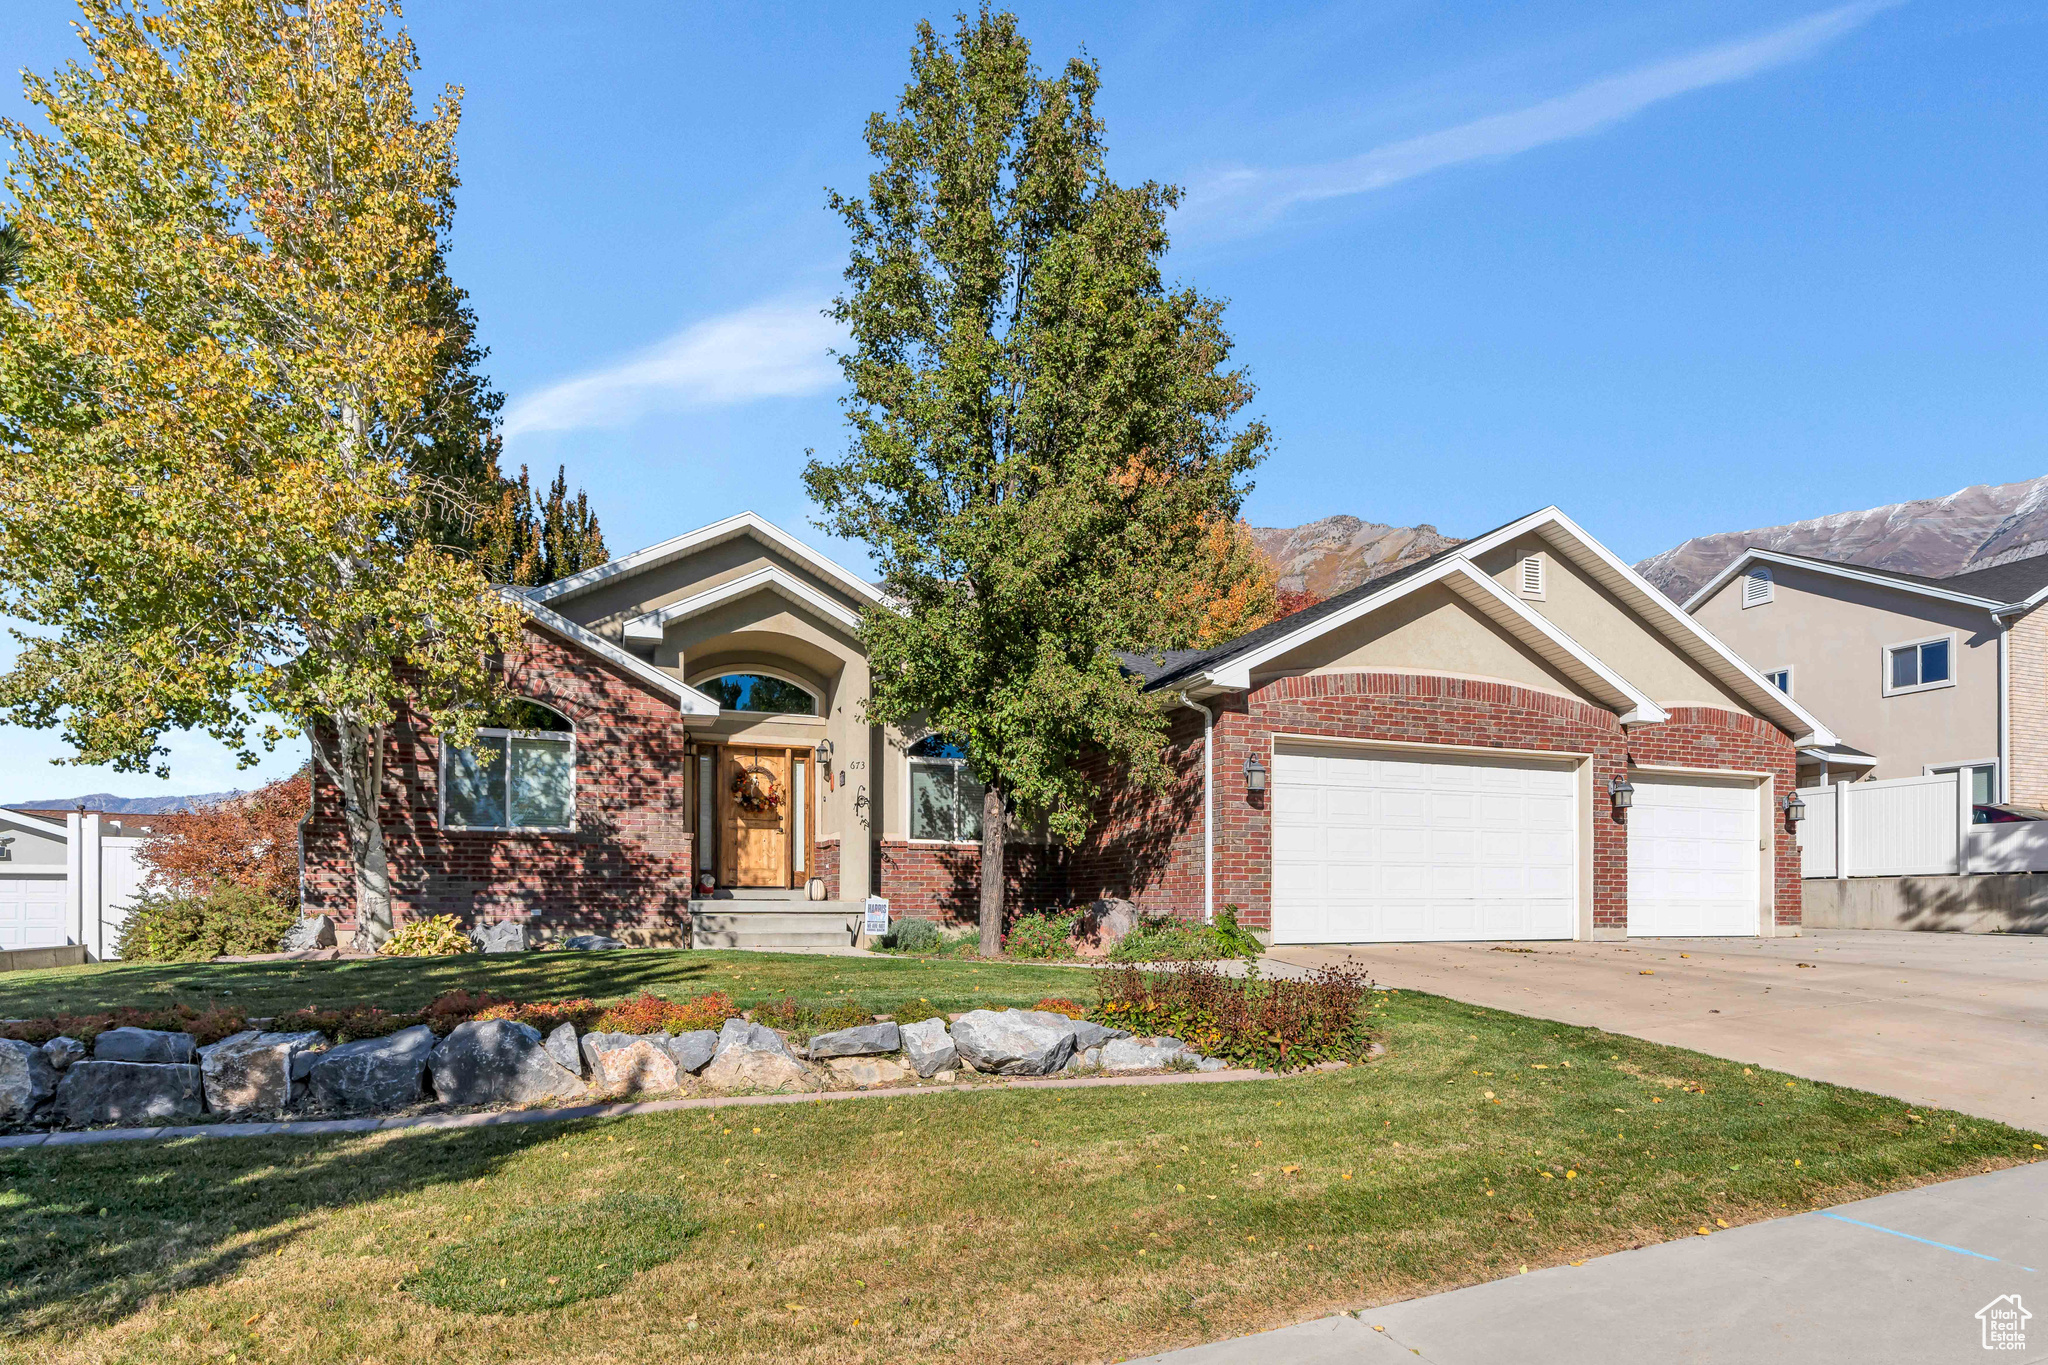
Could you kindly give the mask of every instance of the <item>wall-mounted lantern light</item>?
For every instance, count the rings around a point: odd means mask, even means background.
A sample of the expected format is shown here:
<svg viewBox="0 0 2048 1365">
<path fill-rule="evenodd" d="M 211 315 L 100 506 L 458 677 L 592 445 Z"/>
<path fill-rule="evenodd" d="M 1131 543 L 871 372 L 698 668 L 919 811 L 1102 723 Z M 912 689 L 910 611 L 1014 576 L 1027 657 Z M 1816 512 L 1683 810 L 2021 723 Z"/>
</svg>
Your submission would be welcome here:
<svg viewBox="0 0 2048 1365">
<path fill-rule="evenodd" d="M 1255 754 L 1247 756 L 1244 766 L 1245 785 L 1248 793 L 1263 793 L 1268 787 L 1268 771 Z"/>
<path fill-rule="evenodd" d="M 816 747 L 815 752 L 816 761 L 821 768 L 830 768 L 833 751 L 833 746 L 829 737 L 820 740 Z"/>
<path fill-rule="evenodd" d="M 1781 799 L 1780 804 L 1788 822 L 1796 824 L 1806 819 L 1807 807 L 1802 798 L 1795 792 Z"/>
<path fill-rule="evenodd" d="M 1615 777 L 1609 779 L 1608 788 L 1613 808 L 1616 812 L 1625 811 L 1632 807 L 1635 788 L 1625 778 Z"/>
</svg>

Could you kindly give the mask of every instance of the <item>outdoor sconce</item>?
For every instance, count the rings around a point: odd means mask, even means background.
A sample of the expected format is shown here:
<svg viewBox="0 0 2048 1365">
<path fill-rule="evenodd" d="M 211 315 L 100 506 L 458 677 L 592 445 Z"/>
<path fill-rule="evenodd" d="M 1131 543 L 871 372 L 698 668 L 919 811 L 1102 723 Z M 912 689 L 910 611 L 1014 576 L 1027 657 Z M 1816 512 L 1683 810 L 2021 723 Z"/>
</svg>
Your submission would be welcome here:
<svg viewBox="0 0 2048 1365">
<path fill-rule="evenodd" d="M 1613 808 L 1617 812 L 1627 811 L 1633 804 L 1634 786 L 1624 778 L 1616 777 L 1609 780 L 1608 789 Z"/>
<path fill-rule="evenodd" d="M 1245 759 L 1244 770 L 1246 789 L 1248 793 L 1263 793 L 1268 787 L 1268 771 L 1255 754 Z"/>
<path fill-rule="evenodd" d="M 833 746 L 829 737 L 820 740 L 815 749 L 815 757 L 818 764 L 821 768 L 830 768 L 833 751 Z"/>
<path fill-rule="evenodd" d="M 1781 799 L 1780 804 L 1789 823 L 1796 824 L 1804 820 L 1807 813 L 1806 803 L 1795 791 Z"/>
</svg>

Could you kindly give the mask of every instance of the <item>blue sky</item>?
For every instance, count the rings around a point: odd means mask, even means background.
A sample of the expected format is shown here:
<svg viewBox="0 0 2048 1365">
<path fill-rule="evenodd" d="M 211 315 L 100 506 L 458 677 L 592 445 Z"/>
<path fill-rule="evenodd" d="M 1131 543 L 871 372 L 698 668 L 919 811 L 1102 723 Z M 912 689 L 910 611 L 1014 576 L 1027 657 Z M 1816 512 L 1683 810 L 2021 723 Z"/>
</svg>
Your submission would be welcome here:
<svg viewBox="0 0 2048 1365">
<path fill-rule="evenodd" d="M 2048 292 L 2040 242 L 2048 193 L 2048 5 L 2007 0 L 1895 3 L 1206 4 L 1016 4 L 1042 67 L 1084 47 L 1101 65 L 1113 175 L 1186 185 L 1170 272 L 1220 297 L 1278 442 L 1246 510 L 1256 524 L 1289 525 L 1336 513 L 1470 534 L 1553 501 L 1631 560 L 1700 533 L 1762 525 L 2044 473 Z M 615 552 L 751 507 L 858 566 L 857 548 L 829 546 L 812 527 L 797 476 L 808 448 L 842 444 L 831 330 L 816 314 L 837 285 L 845 243 L 823 191 L 864 186 L 863 118 L 899 95 L 920 6 L 440 0 L 411 7 L 427 79 L 466 87 L 455 273 L 473 296 L 511 419 L 510 462 L 568 470 L 592 495 Z M 242 775 L 209 743 L 179 744 L 172 782 L 48 768 L 55 737 L 6 733 L 0 801 L 105 788 L 132 794 L 248 785 L 291 759 Z M 73 54 L 70 0 L 11 0 L 0 13 L 0 56 L 45 71 Z M 22 113 L 18 85 L 6 83 L 0 111 Z"/>
</svg>

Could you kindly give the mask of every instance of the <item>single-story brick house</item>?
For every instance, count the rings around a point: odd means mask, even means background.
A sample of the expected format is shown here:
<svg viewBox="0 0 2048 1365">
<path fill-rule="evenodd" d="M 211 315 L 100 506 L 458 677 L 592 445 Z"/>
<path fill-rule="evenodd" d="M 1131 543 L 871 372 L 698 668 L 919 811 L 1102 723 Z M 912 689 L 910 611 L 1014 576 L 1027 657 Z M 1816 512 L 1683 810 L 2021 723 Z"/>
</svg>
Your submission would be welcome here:
<svg viewBox="0 0 2048 1365">
<path fill-rule="evenodd" d="M 1149 688 L 1173 699 L 1179 783 L 1162 794 L 1133 789 L 1105 768 L 1096 831 L 1075 851 L 1019 843 L 1009 853 L 1016 904 L 1033 909 L 1113 894 L 1191 918 L 1234 903 L 1243 922 L 1282 943 L 1798 932 L 1798 855 L 1783 797 L 1792 790 L 1796 746 L 1835 742 L 1828 730 L 1557 510 L 1549 508 L 1215 648 L 1130 661 Z M 505 667 L 515 692 L 535 703 L 521 728 L 486 733 L 505 761 L 484 765 L 402 725 L 391 736 L 384 814 L 399 916 L 525 917 L 547 935 L 600 930 L 648 943 L 679 940 L 696 882 L 767 896 L 822 878 L 832 899 L 880 893 L 898 914 L 970 919 L 978 894 L 980 792 L 966 757 L 942 741 L 863 723 L 868 667 L 855 627 L 877 589 L 757 516 L 745 513 L 526 593 L 527 632 Z M 305 843 L 307 904 L 348 918 L 352 891 L 332 792 L 317 786 Z"/>
</svg>

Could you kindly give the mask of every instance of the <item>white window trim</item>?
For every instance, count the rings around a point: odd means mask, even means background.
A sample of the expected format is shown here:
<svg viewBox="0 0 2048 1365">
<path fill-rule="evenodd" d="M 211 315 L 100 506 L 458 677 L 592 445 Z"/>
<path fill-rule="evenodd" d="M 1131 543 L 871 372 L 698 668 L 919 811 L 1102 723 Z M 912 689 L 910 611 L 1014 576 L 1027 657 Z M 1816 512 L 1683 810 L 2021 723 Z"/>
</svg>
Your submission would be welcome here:
<svg viewBox="0 0 2048 1365">
<path fill-rule="evenodd" d="M 1768 683 L 1774 674 L 1783 673 L 1786 677 L 1786 685 L 1782 690 L 1784 694 L 1789 697 L 1793 695 L 1796 684 L 1795 669 L 1792 665 L 1768 667 L 1760 671 Z"/>
<path fill-rule="evenodd" d="M 1959 660 L 1955 632 L 1888 644 L 1881 648 L 1881 672 L 1882 694 L 1887 697 L 1948 688 L 1956 685 Z M 1947 642 L 1949 657 L 1949 678 L 1933 682 L 1924 682 L 1904 687 L 1894 687 L 1891 682 L 1892 672 L 1892 657 L 1898 651 L 1910 648 L 1917 649 L 1928 644 Z"/>
<path fill-rule="evenodd" d="M 951 759 L 910 754 L 907 745 L 905 749 L 906 764 L 901 805 L 904 819 L 903 826 L 905 842 L 911 846 L 981 848 L 983 840 L 979 839 L 942 839 L 920 838 L 912 835 L 912 824 L 910 768 L 916 764 L 948 764 L 957 769 L 963 766 L 972 766 L 967 758 Z"/>
<path fill-rule="evenodd" d="M 507 741 L 507 772 L 510 760 L 510 740 L 522 738 L 560 741 L 565 735 L 569 744 L 571 765 L 570 824 L 558 826 L 473 825 L 451 826 L 447 820 L 446 795 L 448 790 L 447 765 L 451 751 L 456 747 L 445 740 L 440 743 L 440 754 L 437 766 L 437 826 L 444 833 L 477 834 L 560 834 L 577 832 L 576 776 L 580 754 L 576 731 L 549 731 L 515 730 L 493 727 L 478 727 L 477 736 L 504 737 Z M 510 802 L 508 789 L 505 806 L 509 814 Z"/>
<path fill-rule="evenodd" d="M 1986 766 L 1992 770 L 1992 800 L 1985 804 L 1999 804 L 2003 788 L 2001 763 L 1995 756 L 1971 760 L 1923 765 L 1922 775 L 1940 775 L 1953 772 L 1961 772 Z"/>
<path fill-rule="evenodd" d="M 754 675 L 773 678 L 796 687 L 811 696 L 815 708 L 810 714 L 720 709 L 721 716 L 754 716 L 792 721 L 826 721 L 824 697 L 815 685 L 790 674 L 771 667 L 758 667 L 750 665 L 736 665 L 705 672 L 690 686 L 700 690 L 706 685 L 726 676 Z"/>
</svg>

